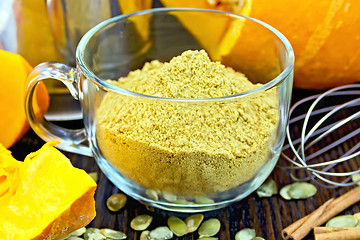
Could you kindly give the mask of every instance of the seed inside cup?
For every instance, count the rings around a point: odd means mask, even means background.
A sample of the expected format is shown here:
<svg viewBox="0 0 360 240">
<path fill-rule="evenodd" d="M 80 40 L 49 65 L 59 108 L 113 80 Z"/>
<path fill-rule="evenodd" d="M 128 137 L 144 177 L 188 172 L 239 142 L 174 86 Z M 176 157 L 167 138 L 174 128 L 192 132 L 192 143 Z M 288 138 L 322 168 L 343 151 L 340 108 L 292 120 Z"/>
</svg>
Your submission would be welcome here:
<svg viewBox="0 0 360 240">
<path fill-rule="evenodd" d="M 169 202 L 173 202 L 177 201 L 177 196 L 174 194 L 166 192 L 164 192 L 163 191 L 162 196 L 165 200 Z"/>
<path fill-rule="evenodd" d="M 155 201 L 158 201 L 159 199 L 157 191 L 149 189 L 145 191 L 145 193 L 147 197 Z"/>
<path fill-rule="evenodd" d="M 195 197 L 195 203 L 200 204 L 210 204 L 214 203 L 214 200 L 204 196 L 199 196 Z"/>
</svg>

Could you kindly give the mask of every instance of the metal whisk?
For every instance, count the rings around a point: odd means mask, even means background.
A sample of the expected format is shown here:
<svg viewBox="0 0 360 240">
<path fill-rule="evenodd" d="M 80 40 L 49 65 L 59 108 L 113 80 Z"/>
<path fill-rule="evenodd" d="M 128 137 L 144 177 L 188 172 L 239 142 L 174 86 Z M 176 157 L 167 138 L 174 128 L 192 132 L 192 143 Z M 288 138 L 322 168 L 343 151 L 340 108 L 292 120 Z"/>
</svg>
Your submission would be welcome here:
<svg viewBox="0 0 360 240">
<path fill-rule="evenodd" d="M 352 181 L 352 176 L 360 172 L 359 164 L 360 160 L 357 156 L 360 155 L 360 141 L 355 141 L 360 139 L 360 120 L 357 119 L 360 117 L 360 84 L 352 84 L 331 89 L 321 94 L 314 95 L 303 99 L 295 103 L 290 110 L 290 120 L 286 131 L 288 143 L 283 147 L 282 156 L 291 164 L 279 165 L 279 168 L 291 169 L 291 176 L 294 180 L 305 181 L 311 180 L 326 188 L 332 188 L 340 186 L 349 186 L 357 183 L 359 181 Z M 299 178 L 300 172 L 301 170 L 303 175 Z M 303 110 L 307 110 L 306 114 Z M 297 111 L 297 116 L 294 116 Z"/>
</svg>

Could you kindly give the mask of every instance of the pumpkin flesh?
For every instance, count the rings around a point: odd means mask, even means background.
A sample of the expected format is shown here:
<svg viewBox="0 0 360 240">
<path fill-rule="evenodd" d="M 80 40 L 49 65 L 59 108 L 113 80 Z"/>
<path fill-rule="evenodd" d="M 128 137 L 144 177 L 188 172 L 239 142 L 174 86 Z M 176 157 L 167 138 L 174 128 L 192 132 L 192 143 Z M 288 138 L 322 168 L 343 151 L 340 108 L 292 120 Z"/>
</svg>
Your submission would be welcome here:
<svg viewBox="0 0 360 240">
<path fill-rule="evenodd" d="M 53 147 L 54 142 L 49 142 L 36 152 L 29 154 L 23 162 L 18 162 L 16 167 L 18 172 L 16 180 L 10 178 L 0 183 L 0 190 L 6 181 L 10 181 L 11 184 L 7 192 L 0 197 L 0 234 L 4 240 L 11 239 L 52 239 L 60 237 L 87 225 L 95 216 L 95 206 L 93 197 L 96 188 L 96 184 L 88 174 L 82 170 L 73 167 L 70 161 L 66 157 Z M 2 163 L 6 161 L 10 162 L 15 160 L 5 154 L 0 155 Z M 7 172 L 6 169 L 1 168 L 3 172 Z"/>
</svg>

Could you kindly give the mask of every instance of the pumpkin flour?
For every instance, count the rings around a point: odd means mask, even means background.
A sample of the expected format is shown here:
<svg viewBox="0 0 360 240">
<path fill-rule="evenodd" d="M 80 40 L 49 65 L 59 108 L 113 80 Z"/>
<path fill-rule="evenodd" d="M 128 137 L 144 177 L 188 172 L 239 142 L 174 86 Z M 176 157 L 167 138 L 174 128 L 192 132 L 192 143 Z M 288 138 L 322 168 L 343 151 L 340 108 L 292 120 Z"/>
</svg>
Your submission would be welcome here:
<svg viewBox="0 0 360 240">
<path fill-rule="evenodd" d="M 166 101 L 159 99 L 123 95 L 109 91 L 103 99 L 97 111 L 97 125 L 96 134 L 98 145 L 105 158 L 109 161 L 126 177 L 143 187 L 182 195 L 213 194 L 231 189 L 253 177 L 269 158 L 270 146 L 276 133 L 279 115 L 276 91 L 272 89 L 233 99 L 197 101 Z M 117 86 L 137 93 L 166 98 L 212 98 L 233 95 L 259 87 L 262 84 L 253 84 L 243 74 L 223 65 L 219 62 L 212 62 L 205 51 L 193 51 L 189 50 L 167 62 L 163 63 L 156 60 L 146 63 L 142 69 L 133 71 L 117 81 L 112 80 L 108 81 Z"/>
</svg>

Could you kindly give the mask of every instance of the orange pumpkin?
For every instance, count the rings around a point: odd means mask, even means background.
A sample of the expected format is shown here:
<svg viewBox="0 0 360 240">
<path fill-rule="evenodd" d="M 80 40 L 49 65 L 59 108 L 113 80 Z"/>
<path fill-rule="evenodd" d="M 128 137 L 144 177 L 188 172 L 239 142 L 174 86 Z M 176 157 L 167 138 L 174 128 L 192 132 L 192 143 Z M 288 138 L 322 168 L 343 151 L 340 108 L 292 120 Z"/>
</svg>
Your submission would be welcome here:
<svg viewBox="0 0 360 240">
<path fill-rule="evenodd" d="M 270 2 L 266 0 L 240 0 L 236 1 L 220 0 L 198 0 L 200 1 L 186 0 L 181 1 L 173 0 L 160 0 L 165 7 L 187 7 L 202 8 L 222 10 L 240 13 L 259 19 L 275 27 L 287 37 L 293 46 L 295 54 L 295 67 L 294 86 L 298 88 L 311 89 L 323 89 L 360 81 L 360 35 L 359 26 L 360 20 L 360 1 L 354 0 L 320 0 L 316 1 L 310 0 L 296 1 L 278 0 Z M 193 21 L 191 33 L 208 30 L 205 26 L 201 26 L 202 30 Z M 217 27 L 226 28 L 229 26 L 224 23 L 218 23 L 210 27 Z M 232 49 L 230 54 L 240 54 L 236 49 Z M 221 53 L 221 55 L 226 56 L 226 52 Z M 236 41 L 235 44 L 230 44 L 236 48 Z M 229 32 L 233 30 L 230 25 Z"/>
<path fill-rule="evenodd" d="M 30 129 L 25 113 L 25 92 L 27 84 L 27 76 L 32 69 L 32 68 L 22 56 L 2 50 L 0 50 L 0 82 L 1 86 L 0 91 L 0 143 L 4 145 L 7 149 L 10 147 L 24 135 Z M 49 97 L 44 84 L 39 84 L 36 90 L 35 97 L 36 95 L 34 107 L 35 111 L 45 113 L 49 105 Z"/>
<path fill-rule="evenodd" d="M 25 58 L 33 66 L 46 61 L 62 61 L 60 54 L 56 48 L 55 41 L 52 33 L 47 11 L 46 1 L 20 0 L 14 0 L 14 9 L 17 26 L 17 42 L 18 40 L 17 52 Z"/>
<path fill-rule="evenodd" d="M 151 8 L 152 4 L 152 0 L 130 0 L 132 1 L 126 0 L 118 0 L 118 3 L 122 14 L 127 14 L 142 10 L 145 10 Z M 138 18 L 133 20 L 137 29 L 139 34 L 145 42 L 148 39 L 149 35 L 149 22 L 147 18 L 150 16 L 146 16 L 143 18 Z"/>
<path fill-rule="evenodd" d="M 36 152 L 29 154 L 23 162 L 15 160 L 9 151 L 0 144 L 0 235 L 2 240 L 12 240 L 16 239 L 29 240 L 56 239 L 87 225 L 95 216 L 95 210 L 94 193 L 96 188 L 96 184 L 93 180 L 85 171 L 73 167 L 70 161 L 59 151 L 52 146 L 57 142 L 49 142 Z"/>
</svg>

